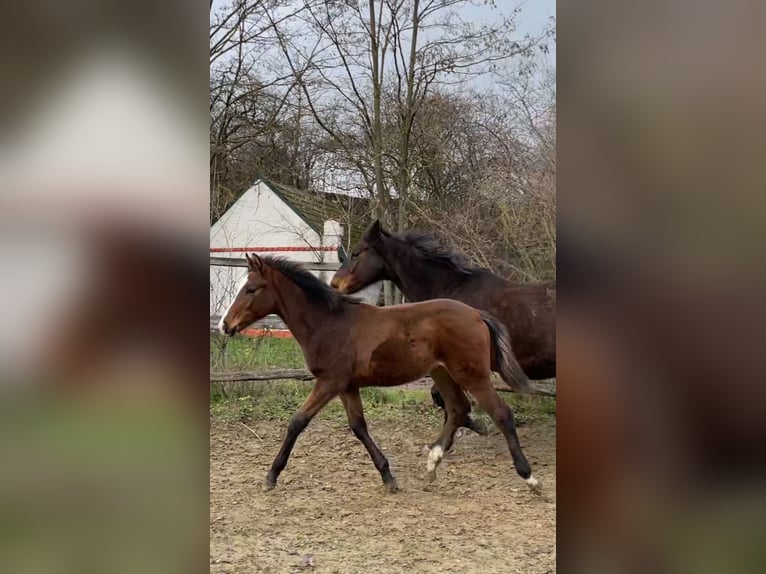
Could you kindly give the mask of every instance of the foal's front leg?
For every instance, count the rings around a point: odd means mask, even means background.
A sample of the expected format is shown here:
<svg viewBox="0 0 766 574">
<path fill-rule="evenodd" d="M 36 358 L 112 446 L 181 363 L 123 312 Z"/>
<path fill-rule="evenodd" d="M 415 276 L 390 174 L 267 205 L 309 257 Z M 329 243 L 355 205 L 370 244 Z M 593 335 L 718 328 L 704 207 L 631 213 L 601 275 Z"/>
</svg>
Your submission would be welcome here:
<svg viewBox="0 0 766 574">
<path fill-rule="evenodd" d="M 286 436 L 279 452 L 273 462 L 264 484 L 264 490 L 268 491 L 274 488 L 280 474 L 285 467 L 298 436 L 306 427 L 314 416 L 336 396 L 337 392 L 331 384 L 317 380 L 309 396 L 289 423 Z"/>
<path fill-rule="evenodd" d="M 354 389 L 345 392 L 340 395 L 341 400 L 346 410 L 349 424 L 352 431 L 365 447 L 370 455 L 377 469 L 380 473 L 384 483 L 390 492 L 395 492 L 398 488 L 396 481 L 390 471 L 389 464 L 385 456 L 368 433 L 366 422 L 363 413 L 363 407 L 360 395 L 358 389 Z"/>
</svg>

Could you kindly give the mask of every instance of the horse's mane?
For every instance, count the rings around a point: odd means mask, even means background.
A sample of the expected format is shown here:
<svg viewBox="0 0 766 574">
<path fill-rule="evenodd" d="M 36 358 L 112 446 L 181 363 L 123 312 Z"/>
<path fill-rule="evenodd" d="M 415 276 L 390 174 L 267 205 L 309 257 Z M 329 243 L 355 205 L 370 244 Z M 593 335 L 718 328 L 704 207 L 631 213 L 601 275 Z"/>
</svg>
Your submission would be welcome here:
<svg viewBox="0 0 766 574">
<path fill-rule="evenodd" d="M 319 279 L 299 263 L 277 257 L 265 256 L 261 258 L 264 263 L 270 267 L 279 271 L 297 285 L 313 299 L 326 305 L 333 310 L 340 308 L 343 303 L 358 304 L 362 302 L 357 298 L 341 294 Z"/>
<path fill-rule="evenodd" d="M 476 266 L 471 263 L 462 255 L 455 251 L 453 247 L 443 239 L 432 232 L 417 230 L 411 230 L 393 235 L 402 241 L 417 255 L 425 259 L 428 259 L 449 267 L 458 273 L 469 275 L 479 270 Z"/>
</svg>

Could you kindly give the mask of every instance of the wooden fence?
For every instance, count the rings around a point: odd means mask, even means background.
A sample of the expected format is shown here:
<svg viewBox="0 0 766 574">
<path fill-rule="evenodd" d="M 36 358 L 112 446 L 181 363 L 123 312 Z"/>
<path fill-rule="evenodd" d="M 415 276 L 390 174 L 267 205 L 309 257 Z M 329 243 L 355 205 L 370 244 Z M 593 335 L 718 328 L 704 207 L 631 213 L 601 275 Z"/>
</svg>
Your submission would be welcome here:
<svg viewBox="0 0 766 574">
<path fill-rule="evenodd" d="M 210 256 L 210 266 L 241 267 L 247 267 L 247 260 L 244 258 L 239 258 L 215 256 Z M 340 263 L 336 262 L 305 262 L 301 264 L 307 269 L 314 271 L 335 271 L 340 267 Z"/>
<path fill-rule="evenodd" d="M 312 382 L 315 378 L 311 372 L 305 369 L 274 369 L 276 370 L 258 371 L 226 372 L 210 372 L 210 383 L 224 386 L 250 382 L 261 382 L 287 379 L 308 382 Z M 556 397 L 555 384 L 537 382 L 532 384 L 530 395 Z M 429 387 L 433 382 L 429 376 L 399 388 Z M 495 391 L 512 393 L 517 392 L 506 386 L 502 380 L 494 377 L 493 381 Z"/>
</svg>

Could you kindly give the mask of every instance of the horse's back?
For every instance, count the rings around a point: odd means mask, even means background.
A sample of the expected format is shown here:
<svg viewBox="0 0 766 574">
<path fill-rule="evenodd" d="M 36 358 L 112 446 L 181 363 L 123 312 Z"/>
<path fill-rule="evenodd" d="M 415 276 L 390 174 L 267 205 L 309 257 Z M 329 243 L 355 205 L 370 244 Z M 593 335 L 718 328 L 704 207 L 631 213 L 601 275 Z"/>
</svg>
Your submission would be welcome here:
<svg viewBox="0 0 766 574">
<path fill-rule="evenodd" d="M 377 308 L 385 311 L 390 310 L 396 310 L 407 313 L 432 313 L 436 312 L 459 313 L 469 314 L 476 311 L 472 306 L 462 301 L 449 298 L 438 298 L 424 301 L 405 303 L 389 307 Z"/>
</svg>

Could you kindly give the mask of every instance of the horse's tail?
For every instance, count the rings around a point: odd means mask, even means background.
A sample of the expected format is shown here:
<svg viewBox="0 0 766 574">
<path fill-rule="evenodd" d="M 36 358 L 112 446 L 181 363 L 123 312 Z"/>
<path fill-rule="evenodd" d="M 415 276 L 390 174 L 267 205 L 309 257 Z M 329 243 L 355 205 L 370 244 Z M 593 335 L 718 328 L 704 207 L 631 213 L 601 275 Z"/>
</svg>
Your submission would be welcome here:
<svg viewBox="0 0 766 574">
<path fill-rule="evenodd" d="M 496 365 L 493 365 L 500 374 L 503 380 L 515 391 L 523 393 L 530 393 L 535 390 L 532 386 L 527 376 L 523 370 L 512 350 L 508 333 L 504 325 L 491 315 L 487 313 L 480 311 L 481 318 L 487 326 L 489 330 L 491 342 L 495 351 Z"/>
</svg>

